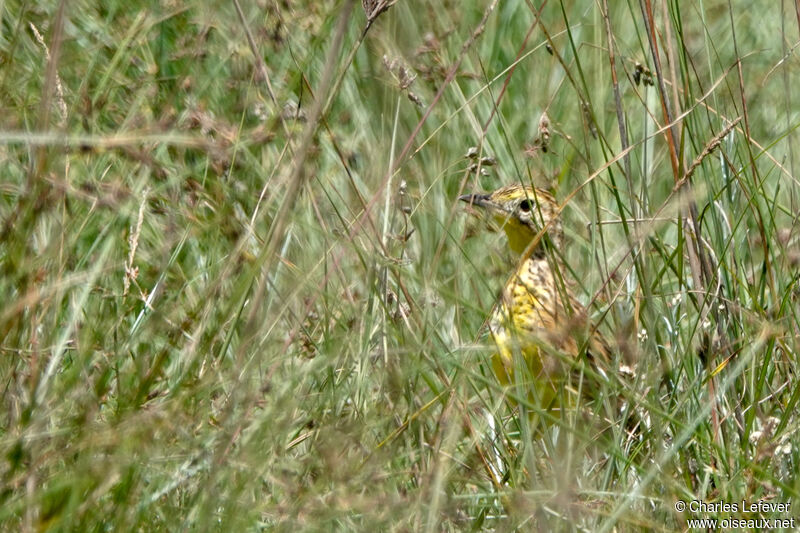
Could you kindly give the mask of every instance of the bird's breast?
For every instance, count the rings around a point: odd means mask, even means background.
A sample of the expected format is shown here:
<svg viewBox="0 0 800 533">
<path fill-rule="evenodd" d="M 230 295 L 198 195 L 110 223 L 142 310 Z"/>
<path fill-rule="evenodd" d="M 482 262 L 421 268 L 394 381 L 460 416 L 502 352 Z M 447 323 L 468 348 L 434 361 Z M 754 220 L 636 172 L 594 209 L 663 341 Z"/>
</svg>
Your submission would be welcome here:
<svg viewBox="0 0 800 533">
<path fill-rule="evenodd" d="M 500 356 L 507 364 L 511 364 L 513 352 L 520 352 L 531 363 L 533 358 L 539 368 L 550 366 L 543 361 L 543 355 L 539 349 L 542 345 L 549 346 L 563 352 L 571 352 L 575 350 L 574 341 L 567 333 L 568 315 L 563 305 L 560 291 L 548 261 L 544 258 L 529 258 L 522 263 L 503 289 L 501 300 L 494 310 L 490 323 L 490 329 Z"/>
</svg>

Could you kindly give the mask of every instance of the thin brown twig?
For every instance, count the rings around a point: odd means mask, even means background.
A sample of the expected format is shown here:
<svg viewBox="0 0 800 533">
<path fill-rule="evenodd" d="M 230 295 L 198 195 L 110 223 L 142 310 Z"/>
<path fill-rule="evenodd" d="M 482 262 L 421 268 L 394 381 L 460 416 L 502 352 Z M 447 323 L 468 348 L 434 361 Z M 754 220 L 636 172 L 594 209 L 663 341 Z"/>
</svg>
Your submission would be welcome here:
<svg viewBox="0 0 800 533">
<path fill-rule="evenodd" d="M 754 213 L 758 221 L 758 226 L 764 253 L 765 270 L 767 275 L 767 279 L 772 292 L 776 294 L 776 289 L 772 265 L 770 259 L 768 240 L 766 234 L 764 221 L 759 210 L 757 208 Z M 740 97 L 741 99 L 745 136 L 748 140 L 751 136 L 751 133 L 745 88 L 742 62 L 740 59 L 737 63 L 737 69 Z M 746 143 L 747 151 L 752 171 L 753 182 L 756 189 L 759 189 L 757 167 L 750 143 Z M 729 9 L 728 9 L 731 25 L 731 32 L 735 56 L 739 57 L 738 45 L 733 16 L 733 7 L 730 0 L 728 2 Z"/>
<path fill-rule="evenodd" d="M 494 0 L 484 13 L 483 17 L 474 31 L 462 46 L 460 56 L 452 67 L 434 99 L 410 136 L 400 155 L 370 200 L 363 207 L 363 211 L 350 226 L 348 233 L 348 239 L 353 240 L 356 234 L 364 229 L 365 219 L 368 226 L 375 229 L 374 222 L 369 215 L 383 191 L 388 185 L 389 179 L 399 168 L 411 149 L 414 140 L 446 88 L 454 78 L 458 68 L 466 53 L 477 38 L 481 35 L 490 15 L 493 11 L 498 1 Z M 327 100 L 321 111 L 320 119 L 325 116 L 326 111 L 332 100 L 338 86 L 342 79 L 367 31 L 372 24 L 368 22 L 358 41 L 345 61 L 345 65 L 334 87 L 331 95 Z M 410 306 L 413 304 L 413 299 L 398 278 L 398 285 Z M 338 264 L 339 256 L 335 255 L 333 261 Z M 323 93 L 316 91 L 320 98 Z M 383 246 L 382 241 L 378 239 L 379 245 Z"/>
<path fill-rule="evenodd" d="M 738 116 L 732 123 L 727 126 L 718 134 L 713 137 L 706 145 L 704 149 L 692 163 L 684 176 L 675 187 L 657 210 L 652 217 L 648 217 L 649 227 L 639 238 L 639 244 L 643 244 L 646 237 L 656 228 L 655 221 L 659 220 L 662 213 L 666 208 L 670 201 L 679 191 L 682 185 L 688 182 L 698 166 L 720 145 L 722 141 L 736 126 L 743 118 Z M 631 253 L 632 248 L 622 257 L 610 276 L 604 281 L 601 287 L 595 294 L 587 306 L 591 306 L 608 284 L 622 265 L 624 261 Z M 562 206 L 566 204 L 570 198 L 588 182 L 588 180 L 571 194 Z M 706 291 L 694 290 L 700 294 L 706 294 Z M 597 325 L 595 325 L 592 332 L 596 329 Z M 666 219 L 661 221 L 664 222 L 671 219 Z"/>
<path fill-rule="evenodd" d="M 499 104 L 503 97 L 522 56 L 529 39 L 541 18 L 541 13 L 548 1 L 544 0 L 538 10 L 533 7 L 528 0 L 529 6 L 535 13 L 535 19 L 531 24 L 525 37 L 518 51 L 517 55 L 508 72 L 489 116 L 485 122 L 483 128 L 483 135 L 485 135 L 498 109 Z M 480 173 L 480 168 L 478 168 L 477 173 Z M 481 142 L 484 141 L 482 137 Z"/>
<path fill-rule="evenodd" d="M 614 49 L 614 39 L 609 14 L 608 0 L 603 0 L 603 5 L 602 18 L 604 19 L 608 44 L 608 54 L 611 72 L 613 89 L 615 101 L 615 107 L 620 137 L 621 148 L 624 150 L 628 147 L 629 143 L 622 104 L 616 67 L 616 59 Z M 628 184 L 631 195 L 633 197 L 632 191 L 630 161 L 630 157 L 625 155 L 623 162 L 626 180 Z"/>
<path fill-rule="evenodd" d="M 291 151 L 290 142 L 291 137 L 286 123 L 271 83 L 267 67 L 263 58 L 259 52 L 257 45 L 248 24 L 242 9 L 238 0 L 233 0 L 234 5 L 241 24 L 244 31 L 250 48 L 256 63 L 256 80 L 264 80 L 267 90 L 269 96 L 276 108 L 276 113 L 280 122 L 287 139 L 287 144 Z"/>
<path fill-rule="evenodd" d="M 664 81 L 662 68 L 655 31 L 655 24 L 650 0 L 640 0 L 640 6 L 645 24 L 647 34 L 654 63 L 654 67 L 659 88 L 660 101 L 663 114 L 667 123 L 672 123 L 672 114 L 666 94 L 666 90 Z M 676 145 L 676 135 L 672 127 L 665 131 L 675 182 L 679 179 L 679 163 Z"/>
<path fill-rule="evenodd" d="M 702 162 L 707 157 L 720 145 L 722 141 L 737 125 L 742 120 L 742 116 L 738 117 L 724 128 L 721 132 L 712 138 L 706 145 L 703 150 L 694 160 L 685 172 L 683 176 L 673 187 L 673 192 L 677 192 L 682 186 L 690 180 L 696 169 Z"/>
<path fill-rule="evenodd" d="M 352 238 L 363 229 L 364 219 L 370 217 L 373 209 L 392 176 L 404 163 L 418 134 L 447 88 L 453 80 L 467 52 L 484 30 L 489 17 L 497 5 L 499 0 L 493 0 L 484 12 L 483 16 L 472 33 L 463 44 L 456 60 L 450 69 L 428 108 L 418 122 L 396 160 L 394 165 L 389 170 L 380 184 L 361 215 L 351 227 L 348 237 Z"/>
<path fill-rule="evenodd" d="M 800 0 L 795 0 L 795 12 L 798 25 L 798 31 L 800 31 Z"/>
<path fill-rule="evenodd" d="M 317 92 L 319 98 L 314 101 L 309 112 L 306 127 L 294 158 L 293 169 L 288 181 L 288 189 L 276 214 L 265 243 L 255 263 L 255 272 L 261 272 L 259 284 L 254 296 L 244 331 L 244 337 L 239 347 L 239 352 L 243 353 L 249 343 L 248 341 L 256 331 L 255 324 L 261 302 L 265 296 L 265 287 L 269 276 L 264 273 L 271 271 L 270 265 L 275 260 L 277 250 L 284 237 L 290 211 L 294 206 L 301 187 L 305 180 L 303 170 L 304 164 L 314 138 L 322 115 L 323 105 L 322 95 L 326 95 L 331 84 L 353 5 L 353 0 L 347 0 L 341 12 L 334 36 L 325 63 L 325 67 Z"/>
</svg>

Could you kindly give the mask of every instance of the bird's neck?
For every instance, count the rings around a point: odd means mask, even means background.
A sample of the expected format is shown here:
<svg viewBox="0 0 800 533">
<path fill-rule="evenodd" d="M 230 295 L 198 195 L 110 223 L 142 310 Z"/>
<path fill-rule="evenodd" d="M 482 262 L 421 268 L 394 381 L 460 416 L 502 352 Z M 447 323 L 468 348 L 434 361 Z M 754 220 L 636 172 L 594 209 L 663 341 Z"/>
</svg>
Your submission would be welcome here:
<svg viewBox="0 0 800 533">
<path fill-rule="evenodd" d="M 532 239 L 530 234 L 517 232 L 506 229 L 506 233 L 510 249 L 518 258 L 522 258 L 524 256 L 527 258 L 544 258 L 545 256 L 544 237 L 529 250 L 528 247 L 531 245 Z"/>
<path fill-rule="evenodd" d="M 506 225 L 504 228 L 508 241 L 509 246 L 514 253 L 518 256 L 520 256 L 524 253 L 531 241 L 530 235 L 513 229 Z"/>
<path fill-rule="evenodd" d="M 505 233 L 507 237 L 509 246 L 513 253 L 521 258 L 528 251 L 527 257 L 545 257 L 545 241 L 548 237 L 543 236 L 529 251 L 528 248 L 535 237 L 528 228 L 521 227 L 515 224 L 506 223 L 503 227 Z M 560 240 L 553 240 L 554 234 L 551 230 L 548 235 L 553 245 L 559 246 Z"/>
</svg>

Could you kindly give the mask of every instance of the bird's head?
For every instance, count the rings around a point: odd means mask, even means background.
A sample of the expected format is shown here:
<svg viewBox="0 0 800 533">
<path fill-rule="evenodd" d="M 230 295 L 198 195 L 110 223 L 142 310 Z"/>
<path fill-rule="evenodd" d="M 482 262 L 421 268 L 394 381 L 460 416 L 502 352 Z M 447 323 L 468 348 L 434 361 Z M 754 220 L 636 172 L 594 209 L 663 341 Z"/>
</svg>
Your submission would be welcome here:
<svg viewBox="0 0 800 533">
<path fill-rule="evenodd" d="M 487 194 L 469 194 L 458 197 L 459 199 L 484 210 L 503 228 L 507 236 L 510 248 L 517 254 L 522 254 L 541 230 L 547 226 L 548 235 L 554 246 L 560 247 L 562 236 L 561 222 L 557 219 L 558 204 L 552 195 L 543 190 L 529 186 L 514 184 L 496 190 Z M 539 242 L 532 250 L 532 255 L 542 254 L 544 249 Z"/>
</svg>

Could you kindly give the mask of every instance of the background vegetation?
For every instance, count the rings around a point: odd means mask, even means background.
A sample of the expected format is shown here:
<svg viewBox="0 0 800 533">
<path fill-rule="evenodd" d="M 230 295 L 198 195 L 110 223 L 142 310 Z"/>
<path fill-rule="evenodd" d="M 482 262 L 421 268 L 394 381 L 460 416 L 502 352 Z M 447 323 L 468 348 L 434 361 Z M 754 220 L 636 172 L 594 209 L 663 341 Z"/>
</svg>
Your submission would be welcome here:
<svg viewBox="0 0 800 533">
<path fill-rule="evenodd" d="M 675 512 L 677 500 L 792 502 L 799 493 L 797 436 L 798 310 L 798 105 L 800 16 L 789 1 L 576 0 L 473 2 L 401 0 L 382 14 L 345 1 L 173 2 L 30 2 L 0 1 L 0 399 L 0 524 L 7 530 L 280 530 L 683 529 L 693 514 Z M 553 189 L 561 203 L 567 236 L 562 273 L 624 362 L 638 369 L 631 383 L 602 385 L 604 394 L 626 398 L 623 412 L 603 411 L 612 428 L 599 437 L 583 417 L 566 418 L 533 438 L 486 366 L 492 349 L 482 326 L 513 263 L 501 233 L 493 233 L 455 201 L 460 194 L 521 181 Z M 790 518 L 791 514 L 738 512 L 734 516 Z"/>
</svg>

